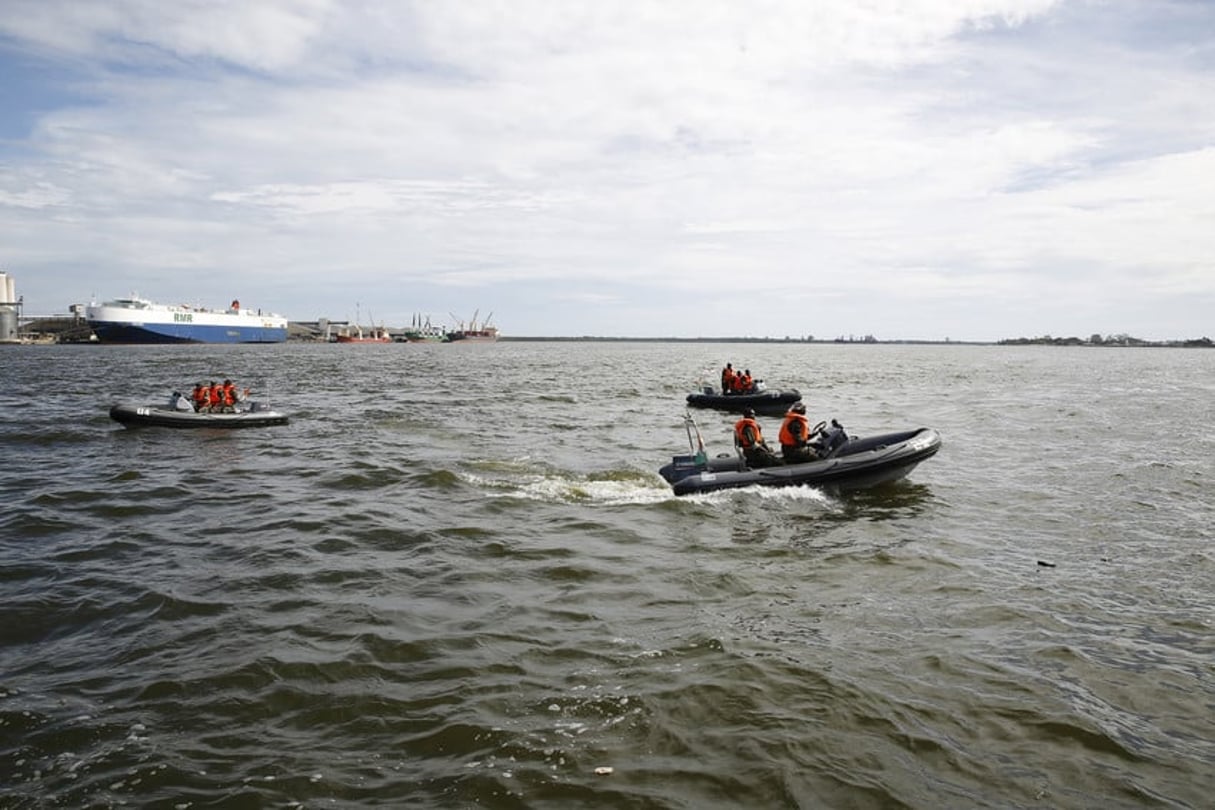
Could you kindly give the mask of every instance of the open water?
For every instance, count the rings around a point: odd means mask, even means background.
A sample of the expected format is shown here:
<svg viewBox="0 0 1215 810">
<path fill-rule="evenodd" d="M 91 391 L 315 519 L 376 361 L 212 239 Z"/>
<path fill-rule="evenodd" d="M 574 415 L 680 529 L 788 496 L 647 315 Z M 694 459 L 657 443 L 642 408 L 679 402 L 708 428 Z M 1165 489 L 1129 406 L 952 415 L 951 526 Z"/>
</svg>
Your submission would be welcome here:
<svg viewBox="0 0 1215 810">
<path fill-rule="evenodd" d="M 0 807 L 297 808 L 1209 808 L 1215 800 L 1215 430 L 1215 352 L 1203 350 L 956 346 L 501 342 L 490 345 L 188 347 L 12 346 L 0 358 Z M 685 448 L 683 400 L 705 368 L 712 378 L 726 361 L 805 395 L 812 420 L 835 417 L 857 435 L 924 425 L 940 430 L 944 449 L 897 485 L 841 498 L 809 489 L 749 490 L 675 499 L 655 470 Z M 224 433 L 123 428 L 106 417 L 111 402 L 158 400 L 197 381 L 229 376 L 292 415 L 289 426 Z M 729 416 L 698 412 L 710 452 L 729 452 Z"/>
</svg>

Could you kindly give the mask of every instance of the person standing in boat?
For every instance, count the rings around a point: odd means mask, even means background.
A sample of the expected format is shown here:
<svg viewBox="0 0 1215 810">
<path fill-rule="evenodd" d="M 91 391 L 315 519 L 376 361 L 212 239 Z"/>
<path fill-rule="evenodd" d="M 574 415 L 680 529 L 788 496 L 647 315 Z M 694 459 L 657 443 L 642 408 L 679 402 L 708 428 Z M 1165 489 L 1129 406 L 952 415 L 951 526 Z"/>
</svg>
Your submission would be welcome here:
<svg viewBox="0 0 1215 810">
<path fill-rule="evenodd" d="M 728 395 L 734 392 L 736 373 L 733 368 L 731 363 L 728 362 L 721 372 L 721 388 L 723 395 Z"/>
<path fill-rule="evenodd" d="M 804 403 L 796 401 L 785 415 L 778 436 L 783 460 L 788 464 L 803 463 L 818 460 L 817 450 L 811 443 L 810 429 Z"/>
<path fill-rule="evenodd" d="M 756 420 L 754 409 L 747 408 L 744 412 L 742 418 L 735 423 L 734 429 L 736 446 L 741 447 L 747 465 L 752 468 L 757 468 L 775 466 L 781 464 L 780 460 L 767 445 L 762 435 L 762 431 L 759 424 Z"/>
</svg>

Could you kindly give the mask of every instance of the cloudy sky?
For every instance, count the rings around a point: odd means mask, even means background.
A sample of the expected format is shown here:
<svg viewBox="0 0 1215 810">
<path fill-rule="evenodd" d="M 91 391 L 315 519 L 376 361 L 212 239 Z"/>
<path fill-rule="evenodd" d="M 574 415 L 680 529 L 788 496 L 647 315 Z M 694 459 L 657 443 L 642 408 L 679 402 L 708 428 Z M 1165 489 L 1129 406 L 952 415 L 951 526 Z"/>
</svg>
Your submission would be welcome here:
<svg viewBox="0 0 1215 810">
<path fill-rule="evenodd" d="M 875 336 L 880 339 L 996 340 L 1010 336 L 1128 334 L 1152 340 L 1215 335 L 1215 4 L 1206 0 L 593 0 L 173 0 L 4 0 L 0 29 L 0 267 L 14 277 L 27 314 L 63 313 L 69 305 L 137 293 L 162 302 L 225 306 L 232 298 L 300 320 L 356 318 L 397 326 L 425 312 L 437 323 L 489 315 L 506 336 Z"/>
</svg>

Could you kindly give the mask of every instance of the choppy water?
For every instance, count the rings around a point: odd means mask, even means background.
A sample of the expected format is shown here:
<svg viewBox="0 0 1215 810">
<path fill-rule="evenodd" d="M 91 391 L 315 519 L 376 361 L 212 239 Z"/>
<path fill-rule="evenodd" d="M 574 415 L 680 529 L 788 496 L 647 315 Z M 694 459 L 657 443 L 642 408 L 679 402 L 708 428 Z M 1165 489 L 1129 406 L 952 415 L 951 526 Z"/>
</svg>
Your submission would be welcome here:
<svg viewBox="0 0 1215 810">
<path fill-rule="evenodd" d="M 12 347 L 0 355 L 0 806 L 659 808 L 1210 807 L 1215 784 L 1214 352 L 1197 350 L 504 342 L 474 346 Z M 859 435 L 926 424 L 942 432 L 944 449 L 899 485 L 841 498 L 806 489 L 741 491 L 675 500 L 655 470 L 684 447 L 681 403 L 700 372 L 729 361 L 806 395 L 812 419 L 834 417 Z M 290 426 L 228 433 L 123 428 L 106 417 L 112 401 L 156 399 L 199 378 L 226 377 L 252 385 L 293 416 Z M 700 413 L 710 451 L 729 450 L 729 417 Z"/>
</svg>

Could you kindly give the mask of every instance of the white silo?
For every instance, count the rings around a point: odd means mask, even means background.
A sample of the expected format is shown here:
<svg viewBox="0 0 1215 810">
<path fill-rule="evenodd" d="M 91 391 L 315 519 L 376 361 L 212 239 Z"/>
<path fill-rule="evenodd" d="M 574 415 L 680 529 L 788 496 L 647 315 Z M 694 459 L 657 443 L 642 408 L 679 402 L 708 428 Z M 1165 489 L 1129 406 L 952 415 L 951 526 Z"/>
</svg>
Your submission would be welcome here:
<svg viewBox="0 0 1215 810">
<path fill-rule="evenodd" d="M 18 338 L 18 304 L 15 291 L 15 283 L 13 277 L 6 272 L 0 271 L 0 314 L 0 342 L 16 342 Z"/>
</svg>

